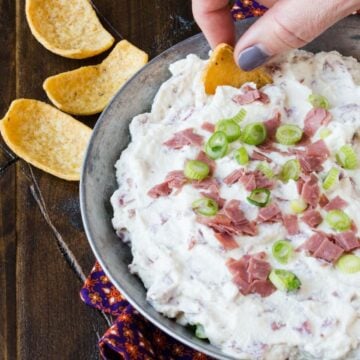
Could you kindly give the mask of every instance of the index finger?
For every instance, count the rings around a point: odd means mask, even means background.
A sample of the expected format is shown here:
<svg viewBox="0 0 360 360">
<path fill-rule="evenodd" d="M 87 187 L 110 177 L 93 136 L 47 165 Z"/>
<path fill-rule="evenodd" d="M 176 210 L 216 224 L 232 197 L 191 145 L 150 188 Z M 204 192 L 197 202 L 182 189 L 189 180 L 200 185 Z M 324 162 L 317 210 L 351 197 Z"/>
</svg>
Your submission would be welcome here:
<svg viewBox="0 0 360 360">
<path fill-rule="evenodd" d="M 228 0 L 193 0 L 192 5 L 194 17 L 197 23 L 203 32 L 209 43 L 212 48 L 216 47 L 219 43 L 226 43 L 233 46 L 235 42 L 235 29 L 230 10 Z"/>
</svg>

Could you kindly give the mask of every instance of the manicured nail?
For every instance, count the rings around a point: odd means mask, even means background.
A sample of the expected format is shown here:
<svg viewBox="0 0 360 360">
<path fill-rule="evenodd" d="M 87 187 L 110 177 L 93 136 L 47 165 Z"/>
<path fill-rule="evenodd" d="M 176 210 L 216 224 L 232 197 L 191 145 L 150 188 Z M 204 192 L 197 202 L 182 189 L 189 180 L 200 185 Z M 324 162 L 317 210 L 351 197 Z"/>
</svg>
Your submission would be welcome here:
<svg viewBox="0 0 360 360">
<path fill-rule="evenodd" d="M 259 66 L 265 63 L 270 57 L 265 51 L 261 45 L 255 45 L 248 48 L 247 48 L 240 53 L 238 59 L 238 64 L 241 69 L 245 71 L 249 71 L 254 69 Z"/>
</svg>

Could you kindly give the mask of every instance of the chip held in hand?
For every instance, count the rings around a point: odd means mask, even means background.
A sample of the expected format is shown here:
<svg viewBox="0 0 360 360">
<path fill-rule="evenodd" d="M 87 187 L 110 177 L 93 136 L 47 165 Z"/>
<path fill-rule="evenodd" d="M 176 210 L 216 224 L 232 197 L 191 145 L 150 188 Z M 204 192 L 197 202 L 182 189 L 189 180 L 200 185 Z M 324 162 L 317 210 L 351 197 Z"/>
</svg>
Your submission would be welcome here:
<svg viewBox="0 0 360 360">
<path fill-rule="evenodd" d="M 89 115 L 101 112 L 124 83 L 148 62 L 148 55 L 144 52 L 125 40 L 121 40 L 114 48 L 107 58 L 100 65 L 82 67 L 78 69 L 53 76 L 46 79 L 43 86 L 49 98 L 55 106 L 68 113 L 78 115 Z"/>
<path fill-rule="evenodd" d="M 238 88 L 247 82 L 254 82 L 260 88 L 267 84 L 272 83 L 272 80 L 269 74 L 262 67 L 248 72 L 241 70 L 236 64 L 234 60 L 233 49 L 232 47 L 226 44 L 219 44 L 214 50 L 210 57 L 209 62 L 204 71 L 203 76 L 203 81 L 205 88 L 205 92 L 210 95 L 215 94 L 217 86 L 222 86 L 226 85 Z"/>
<path fill-rule="evenodd" d="M 34 36 L 45 48 L 54 53 L 64 57 L 76 59 L 82 59 L 94 56 L 103 52 L 110 48 L 114 42 L 113 36 L 103 28 L 89 0 L 73 0 L 69 1 L 59 0 L 26 0 L 26 17 L 31 31 Z"/>
<path fill-rule="evenodd" d="M 50 105 L 36 100 L 26 99 L 19 99 L 12 102 L 8 111 L 4 118 L 0 122 L 0 131 L 5 142 L 13 152 L 26 161 L 38 168 L 62 179 L 76 181 L 80 180 L 80 175 L 85 153 L 92 131 L 89 127 L 85 125 L 68 115 L 63 113 Z"/>
</svg>

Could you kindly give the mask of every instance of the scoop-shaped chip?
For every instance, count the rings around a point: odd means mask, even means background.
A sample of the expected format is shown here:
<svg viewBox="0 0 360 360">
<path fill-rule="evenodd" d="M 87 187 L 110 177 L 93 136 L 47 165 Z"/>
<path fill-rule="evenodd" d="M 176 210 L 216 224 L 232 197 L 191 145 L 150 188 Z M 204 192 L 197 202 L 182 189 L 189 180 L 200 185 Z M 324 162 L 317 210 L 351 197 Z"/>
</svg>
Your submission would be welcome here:
<svg viewBox="0 0 360 360">
<path fill-rule="evenodd" d="M 112 46 L 114 39 L 102 26 L 93 8 L 88 0 L 26 0 L 26 17 L 32 33 L 41 44 L 50 51 L 54 53 L 68 58 L 81 59 L 91 57 L 103 52 Z"/>
<path fill-rule="evenodd" d="M 39 168 L 47 172 L 63 179 L 76 181 L 80 179 L 80 173 L 84 156 L 92 131 L 90 128 L 68 115 L 45 103 L 39 101 L 27 99 L 19 99 L 12 102 L 8 111 L 4 118 L 0 122 L 0 130 L 5 142 L 13 152 L 26 161 Z"/>
<path fill-rule="evenodd" d="M 50 100 L 60 109 L 71 114 L 84 115 L 89 115 L 101 112 L 124 83 L 148 61 L 148 55 L 144 52 L 125 40 L 121 40 L 114 48 L 108 57 L 99 65 L 82 67 L 78 69 L 53 76 L 46 79 L 43 86 Z"/>
<path fill-rule="evenodd" d="M 205 92 L 208 94 L 215 94 L 217 86 L 227 85 L 238 88 L 247 82 L 255 82 L 259 88 L 272 82 L 270 75 L 262 68 L 256 69 L 252 71 L 246 72 L 240 69 L 236 64 L 234 60 L 233 49 L 232 47 L 226 44 L 220 44 L 215 48 L 203 73 L 203 80 L 205 88 Z"/>
</svg>

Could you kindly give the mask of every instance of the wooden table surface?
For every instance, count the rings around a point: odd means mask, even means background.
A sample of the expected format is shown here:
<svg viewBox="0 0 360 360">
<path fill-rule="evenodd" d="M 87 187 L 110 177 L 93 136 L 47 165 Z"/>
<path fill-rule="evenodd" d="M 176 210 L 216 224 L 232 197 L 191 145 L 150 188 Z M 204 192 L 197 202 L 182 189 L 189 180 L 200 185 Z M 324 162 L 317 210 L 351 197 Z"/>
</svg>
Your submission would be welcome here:
<svg viewBox="0 0 360 360">
<path fill-rule="evenodd" d="M 83 278 L 91 269 L 95 260 L 84 233 L 79 207 L 78 184 L 64 181 L 42 172 L 13 157 L 0 138 L 0 359 L 77 359 L 98 359 L 97 342 L 108 326 L 108 321 L 101 313 L 88 307 L 80 301 L 79 294 Z M 99 63 L 107 53 L 88 60 L 70 60 L 53 54 L 40 45 L 31 34 L 25 16 L 25 0 L 0 0 L 0 119 L 4 115 L 13 99 L 25 97 L 49 102 L 42 88 L 42 82 L 48 76 L 89 64 Z M 98 0 L 93 2 L 104 17 L 101 22 L 120 41 L 119 34 L 147 52 L 153 57 L 174 44 L 198 32 L 192 18 L 190 0 Z M 98 116 L 78 118 L 93 127 Z M 73 264 L 74 257 L 81 266 L 78 270 Z"/>
</svg>

